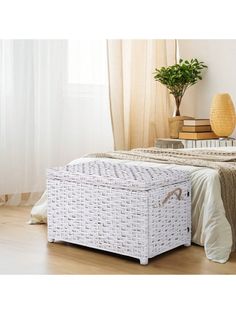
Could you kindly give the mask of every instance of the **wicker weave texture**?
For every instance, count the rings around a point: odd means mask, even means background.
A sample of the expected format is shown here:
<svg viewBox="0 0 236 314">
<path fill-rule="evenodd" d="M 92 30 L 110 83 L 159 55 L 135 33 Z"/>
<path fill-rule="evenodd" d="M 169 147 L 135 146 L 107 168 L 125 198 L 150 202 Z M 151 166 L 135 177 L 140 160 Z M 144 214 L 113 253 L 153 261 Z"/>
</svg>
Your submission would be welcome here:
<svg viewBox="0 0 236 314">
<path fill-rule="evenodd" d="M 191 237 L 191 223 L 190 182 L 187 174 L 180 171 L 137 166 L 133 166 L 116 163 L 96 161 L 57 169 L 49 169 L 48 174 L 48 241 L 64 241 L 104 250 L 140 259 L 141 264 L 148 264 L 148 259 L 183 244 L 190 245 Z"/>
<path fill-rule="evenodd" d="M 216 135 L 223 137 L 225 137 L 230 136 L 233 132 L 235 127 L 236 119 L 234 105 L 231 98 L 229 94 L 218 94 L 214 96 L 211 107 L 210 116 L 210 121 L 212 129 Z"/>
</svg>

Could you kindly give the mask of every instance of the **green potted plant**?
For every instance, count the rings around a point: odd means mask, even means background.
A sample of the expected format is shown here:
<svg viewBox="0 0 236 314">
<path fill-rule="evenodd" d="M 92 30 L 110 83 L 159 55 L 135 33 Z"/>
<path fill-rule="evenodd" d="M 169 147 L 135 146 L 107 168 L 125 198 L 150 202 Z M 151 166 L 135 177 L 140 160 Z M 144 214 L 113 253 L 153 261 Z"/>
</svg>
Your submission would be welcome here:
<svg viewBox="0 0 236 314">
<path fill-rule="evenodd" d="M 198 82 L 198 80 L 202 80 L 202 70 L 207 67 L 204 62 L 200 62 L 196 59 L 192 59 L 189 61 L 180 59 L 178 64 L 173 65 L 168 67 L 163 67 L 159 69 L 155 69 L 154 76 L 155 80 L 165 85 L 172 95 L 174 96 L 176 104 L 176 109 L 175 116 L 180 116 L 180 110 L 179 110 L 181 103 L 183 97 L 187 89 Z"/>
</svg>

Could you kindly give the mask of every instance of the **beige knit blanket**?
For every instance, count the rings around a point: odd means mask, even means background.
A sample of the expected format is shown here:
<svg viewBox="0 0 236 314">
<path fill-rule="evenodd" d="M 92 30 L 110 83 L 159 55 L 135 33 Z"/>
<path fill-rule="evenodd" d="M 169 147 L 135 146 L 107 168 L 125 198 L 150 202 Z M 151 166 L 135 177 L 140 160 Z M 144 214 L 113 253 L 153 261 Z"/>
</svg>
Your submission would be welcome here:
<svg viewBox="0 0 236 314">
<path fill-rule="evenodd" d="M 168 149 L 148 148 L 146 149 L 134 149 L 130 151 L 115 151 L 107 153 L 101 153 L 89 155 L 89 157 L 108 158 L 121 159 L 137 161 L 142 161 L 173 164 L 212 168 L 218 170 L 221 186 L 221 194 L 226 214 L 226 217 L 231 225 L 233 242 L 232 249 L 234 252 L 236 249 L 236 152 L 229 152 L 213 150 L 178 150 Z"/>
</svg>

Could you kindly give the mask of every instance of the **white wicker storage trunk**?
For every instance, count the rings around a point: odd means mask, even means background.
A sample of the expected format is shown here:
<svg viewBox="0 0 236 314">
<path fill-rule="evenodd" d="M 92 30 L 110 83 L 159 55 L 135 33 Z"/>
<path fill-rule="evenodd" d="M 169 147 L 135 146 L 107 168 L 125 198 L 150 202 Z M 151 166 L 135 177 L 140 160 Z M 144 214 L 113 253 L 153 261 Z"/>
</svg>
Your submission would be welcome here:
<svg viewBox="0 0 236 314">
<path fill-rule="evenodd" d="M 190 180 L 187 173 L 179 170 L 154 167 L 137 162 L 125 162 L 114 160 L 95 159 L 91 161 L 85 161 L 75 165 L 69 165 L 63 168 L 49 169 L 47 174 L 48 212 L 48 242 L 64 241 L 125 255 L 139 259 L 141 264 L 147 264 L 150 258 L 181 245 L 191 245 L 191 211 Z"/>
</svg>

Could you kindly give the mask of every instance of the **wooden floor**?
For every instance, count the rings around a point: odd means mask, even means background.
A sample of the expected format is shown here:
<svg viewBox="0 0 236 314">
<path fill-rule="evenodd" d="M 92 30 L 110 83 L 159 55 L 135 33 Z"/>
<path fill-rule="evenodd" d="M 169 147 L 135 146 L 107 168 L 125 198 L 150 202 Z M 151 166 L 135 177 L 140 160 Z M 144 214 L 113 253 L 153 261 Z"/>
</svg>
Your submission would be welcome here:
<svg viewBox="0 0 236 314">
<path fill-rule="evenodd" d="M 204 248 L 194 245 L 190 247 L 180 247 L 176 249 L 152 259 L 147 266 L 141 266 L 138 260 L 87 248 L 80 246 L 72 245 L 61 243 L 47 243 L 46 225 L 32 225 L 26 224 L 30 216 L 30 208 L 10 207 L 6 208 L 0 207 L 0 274 L 236 274 L 236 253 L 232 254 L 230 260 L 225 264 L 220 264 L 209 261 L 205 256 Z"/>
</svg>

